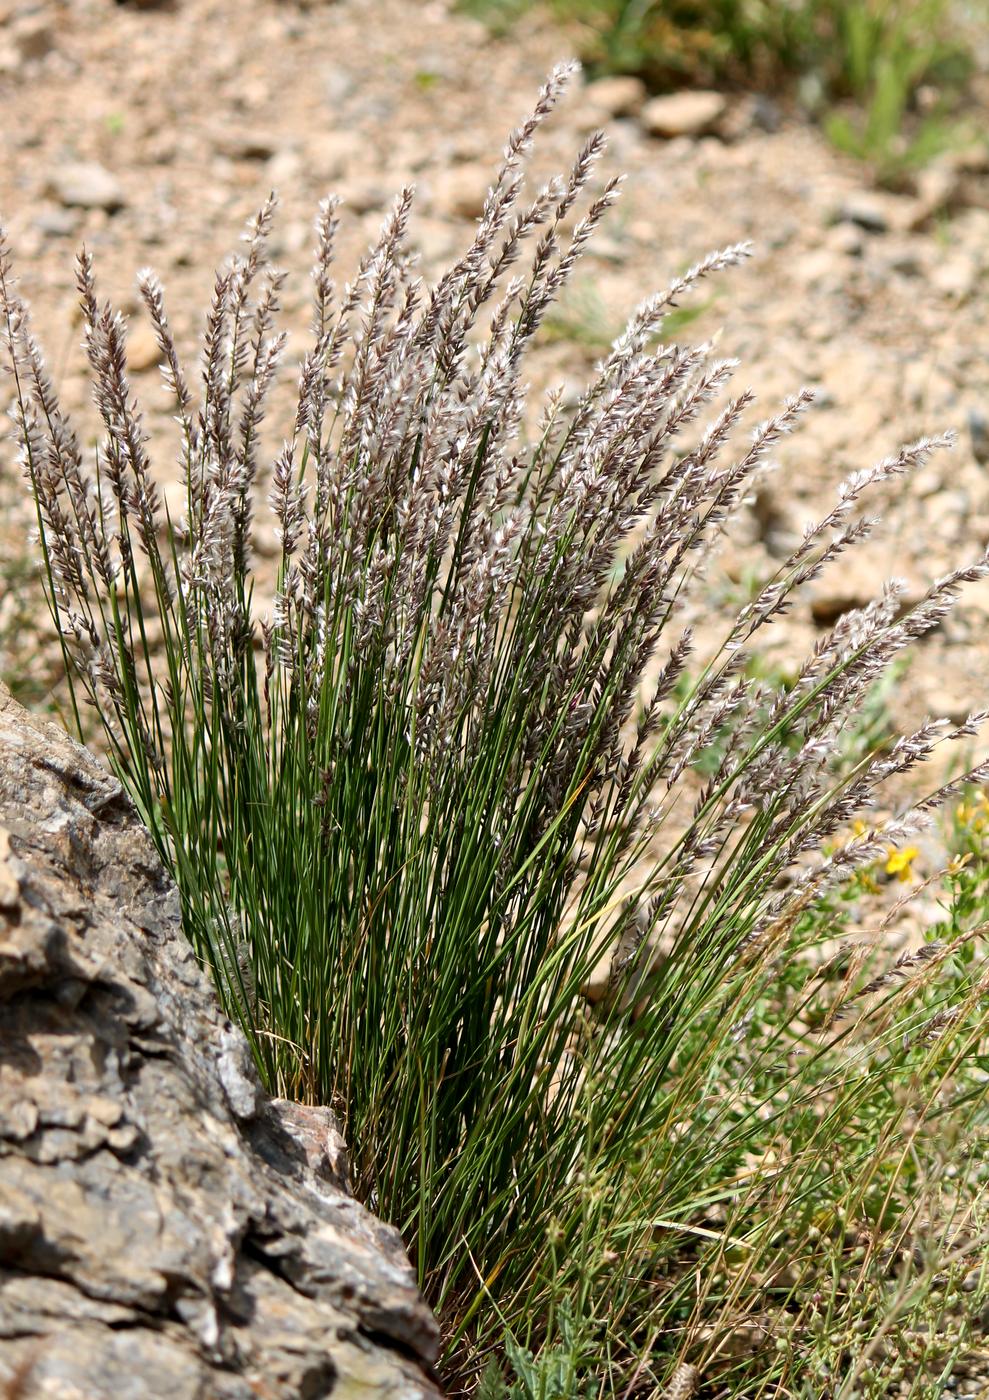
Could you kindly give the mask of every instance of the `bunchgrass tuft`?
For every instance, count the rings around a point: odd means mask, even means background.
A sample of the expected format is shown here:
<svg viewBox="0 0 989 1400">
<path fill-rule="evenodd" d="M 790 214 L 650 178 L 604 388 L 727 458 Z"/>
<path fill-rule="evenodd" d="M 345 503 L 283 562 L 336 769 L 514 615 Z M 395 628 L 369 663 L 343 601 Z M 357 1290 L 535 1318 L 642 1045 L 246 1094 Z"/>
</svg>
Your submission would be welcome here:
<svg viewBox="0 0 989 1400">
<path fill-rule="evenodd" d="M 725 397 L 734 363 L 663 339 L 664 323 L 694 284 L 745 257 L 743 245 L 710 256 L 637 310 L 575 405 L 551 394 L 537 420 L 526 411 L 525 353 L 619 190 L 614 178 L 589 194 L 605 142 L 593 135 L 568 172 L 523 197 L 525 159 L 570 73 L 553 73 L 532 115 L 511 137 L 470 248 L 433 287 L 420 282 L 405 246 L 413 193 L 403 191 L 352 282 L 337 295 L 331 277 L 337 204 L 319 208 L 312 334 L 283 448 L 262 468 L 263 419 L 285 341 L 275 327 L 281 277 L 265 259 L 271 200 L 214 283 L 198 397 L 179 360 L 156 277 L 139 277 L 179 424 L 187 507 L 179 520 L 165 513 L 126 369 L 126 322 L 98 299 L 91 256 L 82 253 L 77 273 L 102 438 L 86 451 L 59 406 L 1 250 L 0 313 L 12 374 L 13 423 L 37 506 L 49 601 L 77 699 L 94 703 L 112 758 L 178 883 L 187 933 L 249 1041 L 270 1090 L 338 1107 L 352 1148 L 356 1194 L 400 1228 L 445 1331 L 448 1384 L 487 1395 L 867 1395 L 864 1374 L 888 1364 L 943 1274 L 955 1288 L 986 1230 L 963 1169 L 947 1191 L 935 1169 L 978 1137 L 982 1097 L 965 1078 L 980 1040 L 985 973 L 952 957 L 978 937 L 972 916 L 897 962 L 884 954 L 886 926 L 842 952 L 848 890 L 905 845 L 963 780 L 856 830 L 851 822 L 943 743 L 975 729 L 938 721 L 874 750 L 842 739 L 894 658 L 943 619 L 962 584 L 989 573 L 985 558 L 940 580 L 908 608 L 893 585 L 826 635 L 782 688 L 760 679 L 758 641 L 799 590 L 870 531 L 859 505 L 867 491 L 916 468 L 943 440 L 922 440 L 843 483 L 834 507 L 738 611 L 694 629 L 706 557 L 811 397 L 801 391 L 728 452 L 753 396 Z M 271 614 L 256 616 L 253 520 L 263 486 L 282 541 Z M 965 1335 L 964 1310 L 917 1335 L 909 1375 L 929 1378 Z"/>
</svg>

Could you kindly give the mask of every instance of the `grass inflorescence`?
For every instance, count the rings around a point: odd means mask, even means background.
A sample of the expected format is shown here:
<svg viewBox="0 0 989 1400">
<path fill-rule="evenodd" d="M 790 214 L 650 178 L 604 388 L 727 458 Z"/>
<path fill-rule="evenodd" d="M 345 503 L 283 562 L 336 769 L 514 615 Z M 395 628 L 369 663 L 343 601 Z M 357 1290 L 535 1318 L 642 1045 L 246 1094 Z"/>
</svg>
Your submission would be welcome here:
<svg viewBox="0 0 989 1400">
<path fill-rule="evenodd" d="M 180 889 L 186 930 L 273 1092 L 331 1104 L 344 1115 L 359 1196 L 402 1230 L 425 1292 L 443 1320 L 449 1386 L 498 1395 L 857 1395 L 910 1344 L 909 1374 L 921 1388 L 965 1342 L 968 1311 L 954 1299 L 980 1250 L 981 1093 L 967 1077 L 981 1043 L 985 975 L 968 955 L 982 929 L 971 909 L 905 961 L 886 956 L 882 918 L 870 938 L 847 929 L 855 881 L 907 845 L 941 803 L 988 776 L 980 767 L 921 801 L 852 827 L 902 775 L 978 724 L 931 721 L 897 742 L 842 743 L 890 663 L 943 619 L 963 583 L 989 574 L 985 558 L 949 574 L 908 607 L 895 586 L 839 622 L 778 688 L 753 663 L 761 637 L 806 583 L 870 532 L 862 497 L 920 465 L 943 440 L 922 440 L 852 477 L 774 575 L 700 637 L 689 629 L 708 554 L 811 397 L 800 391 L 729 452 L 753 395 L 728 392 L 734 363 L 663 338 L 664 324 L 696 283 L 747 256 L 743 245 L 711 255 L 637 309 L 576 404 L 550 393 L 538 418 L 528 413 L 522 376 L 528 348 L 620 188 L 615 178 L 592 190 L 605 141 L 593 135 L 568 172 L 526 193 L 525 160 L 571 71 L 561 67 L 510 140 L 469 249 L 432 287 L 421 283 L 405 245 L 413 192 L 403 191 L 352 281 L 337 294 L 330 273 L 339 212 L 330 199 L 318 211 L 312 336 L 284 446 L 262 467 L 263 420 L 285 342 L 275 325 L 282 277 L 264 255 L 273 202 L 250 224 L 244 250 L 219 271 L 207 319 L 198 399 L 177 352 L 157 278 L 139 276 L 178 423 L 187 508 L 177 520 L 164 511 L 126 369 L 126 322 L 98 299 L 91 256 L 80 255 L 78 280 L 102 437 L 87 451 L 62 411 L 2 251 L 0 321 L 9 356 L 15 433 L 37 506 L 49 599 L 81 724 L 93 702 L 107 746 Z M 281 538 L 274 605 L 259 617 L 252 537 L 262 482 Z M 949 1189 L 938 1168 L 965 1158 Z"/>
</svg>

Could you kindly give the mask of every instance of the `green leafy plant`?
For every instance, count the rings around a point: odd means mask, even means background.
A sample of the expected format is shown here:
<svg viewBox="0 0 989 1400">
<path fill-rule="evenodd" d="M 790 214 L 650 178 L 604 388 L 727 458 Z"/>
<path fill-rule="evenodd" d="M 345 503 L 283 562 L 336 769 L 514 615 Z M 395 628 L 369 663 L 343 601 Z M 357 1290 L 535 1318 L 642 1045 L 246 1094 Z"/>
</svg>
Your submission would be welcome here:
<svg viewBox="0 0 989 1400">
<path fill-rule="evenodd" d="M 941 980 L 953 943 L 888 966 L 882 938 L 835 963 L 831 901 L 986 768 L 849 835 L 853 816 L 944 742 L 973 729 L 931 721 L 891 746 L 843 755 L 840 737 L 894 657 L 943 619 L 963 582 L 989 574 L 986 559 L 947 575 L 905 611 L 894 588 L 837 623 L 782 687 L 767 687 L 750 658 L 797 591 L 869 532 L 861 497 L 922 463 L 942 440 L 922 440 L 847 480 L 832 508 L 766 582 L 700 639 L 685 624 L 687 600 L 699 603 L 705 549 L 730 522 L 763 464 L 811 403 L 802 391 L 761 424 L 736 457 L 727 448 L 753 402 L 747 390 L 725 399 L 702 430 L 702 415 L 728 385 L 734 363 L 661 339 L 665 319 L 691 286 L 747 254 L 736 246 L 707 258 L 637 309 L 572 409 L 552 395 L 531 430 L 522 388 L 525 352 L 619 190 L 617 179 L 587 195 L 604 143 L 594 135 L 567 172 L 523 198 L 524 159 L 570 73 L 562 68 L 510 141 L 470 246 L 435 286 L 423 287 L 404 248 L 413 197 L 404 191 L 339 300 L 329 277 L 338 215 L 331 199 L 318 214 L 312 345 L 300 367 L 298 401 L 266 483 L 282 546 L 270 613 L 258 613 L 252 540 L 267 408 L 285 338 L 274 328 L 282 277 L 264 259 L 271 202 L 249 227 L 245 250 L 219 271 L 206 324 L 200 401 L 183 372 L 156 277 L 139 277 L 179 424 L 187 510 L 176 520 L 162 506 L 126 369 L 126 322 L 97 298 L 91 256 L 79 256 L 78 280 L 102 437 L 88 454 L 62 411 L 1 250 L 0 325 L 8 353 L 16 437 L 37 505 L 47 589 L 82 732 L 83 697 L 94 705 L 110 754 L 179 886 L 186 929 L 273 1091 L 335 1105 L 345 1118 L 359 1197 L 401 1228 L 426 1293 L 443 1320 L 449 1388 L 532 1395 L 690 1394 L 700 1377 L 723 1394 L 764 1395 L 799 1381 L 843 1395 L 898 1344 L 945 1268 L 961 1270 L 985 1237 L 978 1192 L 960 1172 L 949 1200 L 937 1168 L 965 1140 L 973 1181 L 980 1181 L 983 1096 L 966 1077 L 983 1038 L 981 970 Z"/>
</svg>

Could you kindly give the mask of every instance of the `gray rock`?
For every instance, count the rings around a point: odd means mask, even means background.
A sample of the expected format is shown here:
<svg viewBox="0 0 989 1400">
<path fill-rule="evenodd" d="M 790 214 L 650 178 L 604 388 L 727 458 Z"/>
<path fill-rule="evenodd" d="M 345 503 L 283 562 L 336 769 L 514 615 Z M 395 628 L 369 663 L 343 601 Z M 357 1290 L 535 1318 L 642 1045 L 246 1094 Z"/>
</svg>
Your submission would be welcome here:
<svg viewBox="0 0 989 1400">
<path fill-rule="evenodd" d="M 75 234 L 79 225 L 80 215 L 76 210 L 51 204 L 42 208 L 34 220 L 34 226 L 47 237 L 67 237 Z"/>
<path fill-rule="evenodd" d="M 380 176 L 370 171 L 365 173 L 357 173 L 337 183 L 335 190 L 349 210 L 358 214 L 364 214 L 383 211 L 390 205 L 397 192 Z"/>
<path fill-rule="evenodd" d="M 886 233 L 890 227 L 889 213 L 885 203 L 881 197 L 870 192 L 858 192 L 848 196 L 841 205 L 837 213 L 837 221 L 854 225 L 870 233 Z"/>
<path fill-rule="evenodd" d="M 113 212 L 123 207 L 127 200 L 120 182 L 113 174 L 97 163 L 81 162 L 70 162 L 61 166 L 52 173 L 48 183 L 48 191 L 67 207 L 97 208 Z"/>
<path fill-rule="evenodd" d="M 667 139 L 683 136 L 695 137 L 711 130 L 727 110 L 727 101 L 723 94 L 712 91 L 684 91 L 652 99 L 642 108 L 641 119 L 645 129 L 652 135 Z"/>
<path fill-rule="evenodd" d="M 434 1400 L 439 1394 L 430 1374 L 439 1336 L 395 1231 L 376 1220 L 348 1194 L 346 1150 L 331 1111 L 269 1100 L 259 1086 L 244 1037 L 226 1023 L 180 929 L 177 895 L 127 797 L 101 764 L 52 724 L 27 715 L 0 686 L 0 1393 L 147 1400 L 233 1400 L 360 1395 L 368 1400 Z"/>
<path fill-rule="evenodd" d="M 582 103 L 593 109 L 593 114 L 609 117 L 633 116 L 640 112 L 646 99 L 646 89 L 642 80 L 630 75 L 616 75 L 600 78 L 585 87 L 582 96 Z"/>
<path fill-rule="evenodd" d="M 270 161 L 278 152 L 277 141 L 270 130 L 259 129 L 253 130 L 232 126 L 221 131 L 217 136 L 216 149 L 222 154 L 234 160 L 255 161 Z"/>
<path fill-rule="evenodd" d="M 930 272 L 930 285 L 949 300 L 962 301 L 971 296 L 977 288 L 981 274 L 981 267 L 974 254 L 963 250 L 959 250 L 938 261 Z"/>
<path fill-rule="evenodd" d="M 24 62 L 37 61 L 47 56 L 55 46 L 55 35 L 51 22 L 44 15 L 28 14 L 16 20 L 11 27 L 11 39 L 19 58 Z"/>
<path fill-rule="evenodd" d="M 459 220 L 473 220 L 479 217 L 483 209 L 486 195 L 490 181 L 490 173 L 487 168 L 478 164 L 471 163 L 432 172 L 429 177 L 429 193 L 431 206 L 440 213 Z"/>
<path fill-rule="evenodd" d="M 924 227 L 931 219 L 956 207 L 961 197 L 961 170 L 952 162 L 943 159 L 920 170 L 916 177 L 917 205 L 911 227 L 917 229 Z"/>
<path fill-rule="evenodd" d="M 989 417 L 981 408 L 970 408 L 968 414 L 968 425 L 971 441 L 972 453 L 976 461 L 984 465 L 989 463 Z"/>
<path fill-rule="evenodd" d="M 136 373 L 142 373 L 157 367 L 161 360 L 161 354 L 156 335 L 150 327 L 139 323 L 130 331 L 127 341 L 127 364 L 130 371 Z"/>
<path fill-rule="evenodd" d="M 917 201 L 907 196 L 872 190 L 861 190 L 849 193 L 842 201 L 834 213 L 834 221 L 854 225 L 871 234 L 883 234 L 892 231 L 903 233 L 909 231 L 915 224 L 917 217 Z"/>
<path fill-rule="evenodd" d="M 356 142 L 352 134 L 338 130 L 326 130 L 312 135 L 307 142 L 304 165 L 316 181 L 332 181 L 338 179 L 355 161 Z"/>
<path fill-rule="evenodd" d="M 834 251 L 849 256 L 860 256 L 864 247 L 862 231 L 854 225 L 841 223 L 829 230 L 826 242 L 828 247 Z"/>
</svg>

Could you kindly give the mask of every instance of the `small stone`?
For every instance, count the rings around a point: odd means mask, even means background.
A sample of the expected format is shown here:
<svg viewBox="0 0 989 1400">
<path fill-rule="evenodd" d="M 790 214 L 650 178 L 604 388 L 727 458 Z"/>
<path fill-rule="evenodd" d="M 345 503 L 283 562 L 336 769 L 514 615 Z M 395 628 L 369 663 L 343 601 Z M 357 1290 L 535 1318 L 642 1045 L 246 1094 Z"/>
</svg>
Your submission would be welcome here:
<svg viewBox="0 0 989 1400">
<path fill-rule="evenodd" d="M 34 226 L 47 237 L 69 237 L 75 233 L 79 224 L 79 215 L 77 211 L 64 207 L 51 205 L 42 209 L 34 220 Z"/>
<path fill-rule="evenodd" d="M 883 257 L 883 266 L 887 271 L 910 277 L 921 276 L 925 268 L 921 252 L 917 245 L 917 240 L 910 240 L 899 243 L 886 245 Z"/>
<path fill-rule="evenodd" d="M 847 224 L 838 224 L 830 230 L 827 237 L 827 245 L 836 252 L 849 256 L 860 256 L 863 250 L 863 236 L 861 230 L 853 225 Z"/>
<path fill-rule="evenodd" d="M 825 574 L 810 602 L 811 619 L 817 627 L 831 627 L 844 614 L 862 608 L 879 596 L 885 579 L 881 571 L 867 572 L 860 568 L 847 571 L 847 576 L 843 577 L 837 572 L 830 576 Z"/>
<path fill-rule="evenodd" d="M 321 181 L 335 180 L 344 174 L 353 160 L 355 151 L 355 138 L 344 131 L 328 131 L 313 138 L 306 144 L 306 166 L 311 175 Z"/>
<path fill-rule="evenodd" d="M 142 373 L 157 367 L 161 359 L 161 354 L 156 335 L 150 327 L 145 325 L 137 325 L 129 334 L 127 340 L 127 365 L 129 370 L 135 373 Z"/>
<path fill-rule="evenodd" d="M 123 207 L 127 201 L 121 184 L 113 174 L 100 164 L 87 162 L 69 162 L 55 170 L 49 180 L 47 188 L 65 207 L 98 209 L 113 212 Z"/>
<path fill-rule="evenodd" d="M 951 209 L 957 202 L 960 196 L 960 172 L 956 166 L 947 162 L 938 162 L 921 170 L 916 177 L 917 200 L 915 213 L 911 223 L 911 229 L 919 229 L 935 216 Z"/>
<path fill-rule="evenodd" d="M 967 419 L 973 456 L 977 462 L 983 465 L 989 464 L 989 416 L 980 408 L 970 408 L 968 414 Z"/>
<path fill-rule="evenodd" d="M 782 113 L 777 103 L 771 98 L 762 94 L 752 94 L 735 100 L 723 120 L 719 122 L 718 131 L 723 138 L 732 142 L 738 141 L 754 132 L 776 133 L 782 124 Z"/>
<path fill-rule="evenodd" d="M 11 852 L 10 835 L 6 828 L 0 826 L 0 908 L 11 909 L 18 905 L 20 894 L 20 864 Z"/>
<path fill-rule="evenodd" d="M 247 131 L 238 129 L 222 132 L 216 143 L 216 150 L 233 160 L 256 161 L 270 160 L 278 151 L 277 142 L 270 131 Z"/>
<path fill-rule="evenodd" d="M 599 79 L 584 88 L 583 100 L 597 112 L 613 117 L 634 116 L 641 111 L 646 98 L 645 84 L 637 77 L 616 75 Z"/>
<path fill-rule="evenodd" d="M 711 130 L 727 110 L 727 100 L 721 93 L 710 91 L 684 91 L 652 99 L 642 108 L 641 121 L 649 134 L 665 139 L 680 137 L 697 137 Z"/>
<path fill-rule="evenodd" d="M 449 216 L 465 220 L 478 218 L 482 212 L 489 181 L 486 172 L 473 165 L 466 165 L 447 170 L 438 171 L 429 178 L 433 205 L 436 210 Z"/>
<path fill-rule="evenodd" d="M 808 287 L 822 285 L 833 279 L 848 275 L 836 261 L 834 254 L 830 249 L 820 248 L 801 255 L 793 263 L 793 274 L 796 280 Z"/>
<path fill-rule="evenodd" d="M 964 723 L 975 706 L 970 702 L 971 696 L 967 697 L 958 690 L 947 687 L 940 683 L 922 686 L 923 706 L 932 718 L 949 720 L 953 724 L 958 725 Z"/>
<path fill-rule="evenodd" d="M 411 241 L 419 251 L 426 266 L 435 267 L 444 263 L 453 255 L 456 245 L 457 234 L 448 220 L 423 216 L 414 221 L 411 232 Z"/>
<path fill-rule="evenodd" d="M 285 225 L 282 231 L 281 246 L 284 251 L 290 253 L 298 253 L 310 247 L 315 239 L 311 223 L 300 220 Z"/>
<path fill-rule="evenodd" d="M 396 192 L 387 188 L 381 177 L 372 173 L 363 175 L 356 175 L 339 184 L 338 192 L 347 208 L 359 215 L 383 210 Z"/>
<path fill-rule="evenodd" d="M 292 149 L 287 149 L 278 152 L 269 159 L 266 169 L 266 175 L 273 188 L 277 189 L 291 183 L 298 175 L 302 167 L 302 162 L 299 153 Z"/>
<path fill-rule="evenodd" d="M 951 164 L 957 171 L 969 174 L 984 174 L 989 173 L 989 149 L 984 140 L 976 140 L 970 144 L 948 153 L 942 159 Z"/>
<path fill-rule="evenodd" d="M 55 43 L 54 31 L 49 21 L 40 15 L 28 15 L 16 21 L 11 28 L 11 39 L 18 56 L 22 62 L 39 61 L 54 49 Z"/>
<path fill-rule="evenodd" d="M 881 234 L 887 232 L 890 227 L 888 210 L 880 197 L 871 193 L 862 191 L 848 196 L 842 203 L 837 213 L 837 222 L 855 225 L 868 233 Z"/>
<path fill-rule="evenodd" d="M 951 300 L 962 301 L 970 297 L 976 288 L 980 274 L 979 265 L 971 255 L 959 253 L 936 265 L 930 275 L 930 284 L 940 293 Z"/>
<path fill-rule="evenodd" d="M 252 537 L 254 551 L 262 559 L 276 559 L 280 557 L 282 552 L 282 544 L 274 526 L 265 521 L 260 521 L 255 524 Z"/>
</svg>

